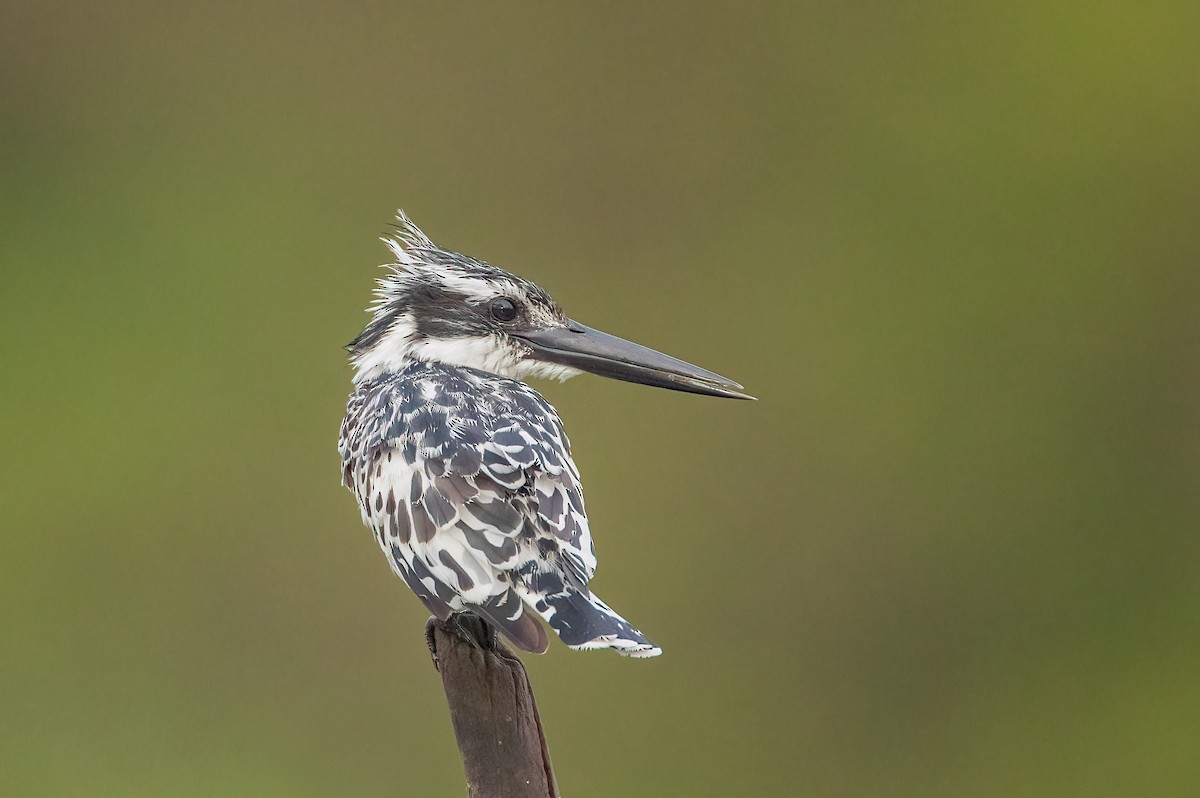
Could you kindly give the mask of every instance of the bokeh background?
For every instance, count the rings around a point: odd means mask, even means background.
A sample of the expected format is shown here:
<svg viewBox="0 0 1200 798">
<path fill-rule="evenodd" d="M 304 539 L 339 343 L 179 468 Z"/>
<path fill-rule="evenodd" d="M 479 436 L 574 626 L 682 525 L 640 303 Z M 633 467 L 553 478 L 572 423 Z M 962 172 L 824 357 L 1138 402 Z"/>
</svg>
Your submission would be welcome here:
<svg viewBox="0 0 1200 798">
<path fill-rule="evenodd" d="M 717 401 L 591 378 L 540 386 L 565 416 L 583 474 L 601 560 L 597 590 L 666 647 L 656 662 L 555 649 L 528 661 L 563 789 L 570 796 L 1179 796 L 1200 794 L 1199 425 L 1200 7 L 1193 3 L 952 3 L 598 4 L 66 3 L 7 0 L 0 18 L 0 793 L 13 796 L 460 796 L 462 772 L 442 696 L 420 634 L 425 613 L 387 567 L 340 481 L 334 441 L 352 376 L 341 347 L 360 329 L 393 208 L 402 205 L 435 240 L 540 281 L 579 319 L 736 377 L 762 398 L 755 404 Z"/>
</svg>

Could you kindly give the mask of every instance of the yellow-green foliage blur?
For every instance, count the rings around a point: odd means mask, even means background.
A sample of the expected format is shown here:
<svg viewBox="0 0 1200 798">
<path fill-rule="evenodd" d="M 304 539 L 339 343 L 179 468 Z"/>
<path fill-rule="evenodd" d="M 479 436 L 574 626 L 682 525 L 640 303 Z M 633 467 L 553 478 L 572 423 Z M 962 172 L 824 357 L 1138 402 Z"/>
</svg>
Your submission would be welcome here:
<svg viewBox="0 0 1200 798">
<path fill-rule="evenodd" d="M 729 403 L 588 377 L 538 386 L 564 415 L 584 481 L 601 563 L 596 590 L 666 649 L 657 661 L 565 650 L 527 658 L 564 792 L 571 796 L 1183 796 L 1200 794 L 1200 368 L 1200 73 L 1198 5 L 1183 3 L 950 3 L 600 4 L 14 3 L 0 9 L 0 794 L 8 796 L 458 796 L 465 789 L 445 705 L 420 632 L 427 613 L 389 569 L 340 479 L 335 440 L 352 374 L 342 348 L 361 328 L 394 208 L 403 207 L 436 241 L 539 281 L 578 319 L 739 379 L 761 401 Z"/>
</svg>

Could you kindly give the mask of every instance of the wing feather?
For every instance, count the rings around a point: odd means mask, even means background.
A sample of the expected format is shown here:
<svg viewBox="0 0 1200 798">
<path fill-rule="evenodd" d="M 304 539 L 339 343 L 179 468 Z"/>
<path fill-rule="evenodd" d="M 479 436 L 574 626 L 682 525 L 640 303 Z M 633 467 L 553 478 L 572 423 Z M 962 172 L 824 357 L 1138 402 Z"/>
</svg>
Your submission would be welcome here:
<svg viewBox="0 0 1200 798">
<path fill-rule="evenodd" d="M 535 574 L 584 590 L 595 571 L 596 559 L 584 507 L 582 489 L 562 424 L 553 408 L 525 384 L 482 375 L 478 380 L 429 368 L 427 373 L 402 375 L 374 386 L 362 386 L 350 403 L 359 402 L 363 424 L 344 430 L 341 443 L 346 479 L 364 509 L 364 520 L 374 529 L 394 568 L 433 611 L 474 609 L 486 615 L 522 647 L 544 651 L 545 633 L 513 592 L 518 582 Z"/>
</svg>

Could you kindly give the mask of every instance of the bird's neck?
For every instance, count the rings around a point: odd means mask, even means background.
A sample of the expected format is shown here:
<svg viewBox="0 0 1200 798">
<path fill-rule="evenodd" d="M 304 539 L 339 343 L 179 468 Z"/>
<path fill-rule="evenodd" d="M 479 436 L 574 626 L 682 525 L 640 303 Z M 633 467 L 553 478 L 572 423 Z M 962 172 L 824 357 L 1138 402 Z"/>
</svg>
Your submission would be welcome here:
<svg viewBox="0 0 1200 798">
<path fill-rule="evenodd" d="M 526 373 L 521 352 L 490 336 L 457 337 L 444 339 L 419 337 L 411 331 L 395 330 L 386 335 L 373 347 L 352 357 L 356 383 L 373 379 L 391 373 L 397 373 L 418 362 L 485 372 L 502 377 L 519 378 Z"/>
</svg>

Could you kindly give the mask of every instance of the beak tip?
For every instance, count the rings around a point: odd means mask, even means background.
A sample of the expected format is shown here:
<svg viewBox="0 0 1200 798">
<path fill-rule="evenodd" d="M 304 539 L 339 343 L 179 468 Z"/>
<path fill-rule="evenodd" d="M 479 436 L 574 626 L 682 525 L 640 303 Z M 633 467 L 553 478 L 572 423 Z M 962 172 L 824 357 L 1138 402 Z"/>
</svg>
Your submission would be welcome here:
<svg viewBox="0 0 1200 798">
<path fill-rule="evenodd" d="M 714 384 L 724 391 L 717 395 L 725 397 L 744 400 L 757 401 L 757 397 L 744 392 L 744 386 L 736 381 L 725 378 L 721 378 L 722 381 Z"/>
<path fill-rule="evenodd" d="M 684 387 L 680 389 L 700 394 L 720 398 L 757 401 L 757 397 L 744 392 L 743 386 L 731 380 L 723 378 L 721 382 L 711 381 L 693 381 L 690 387 Z"/>
</svg>

